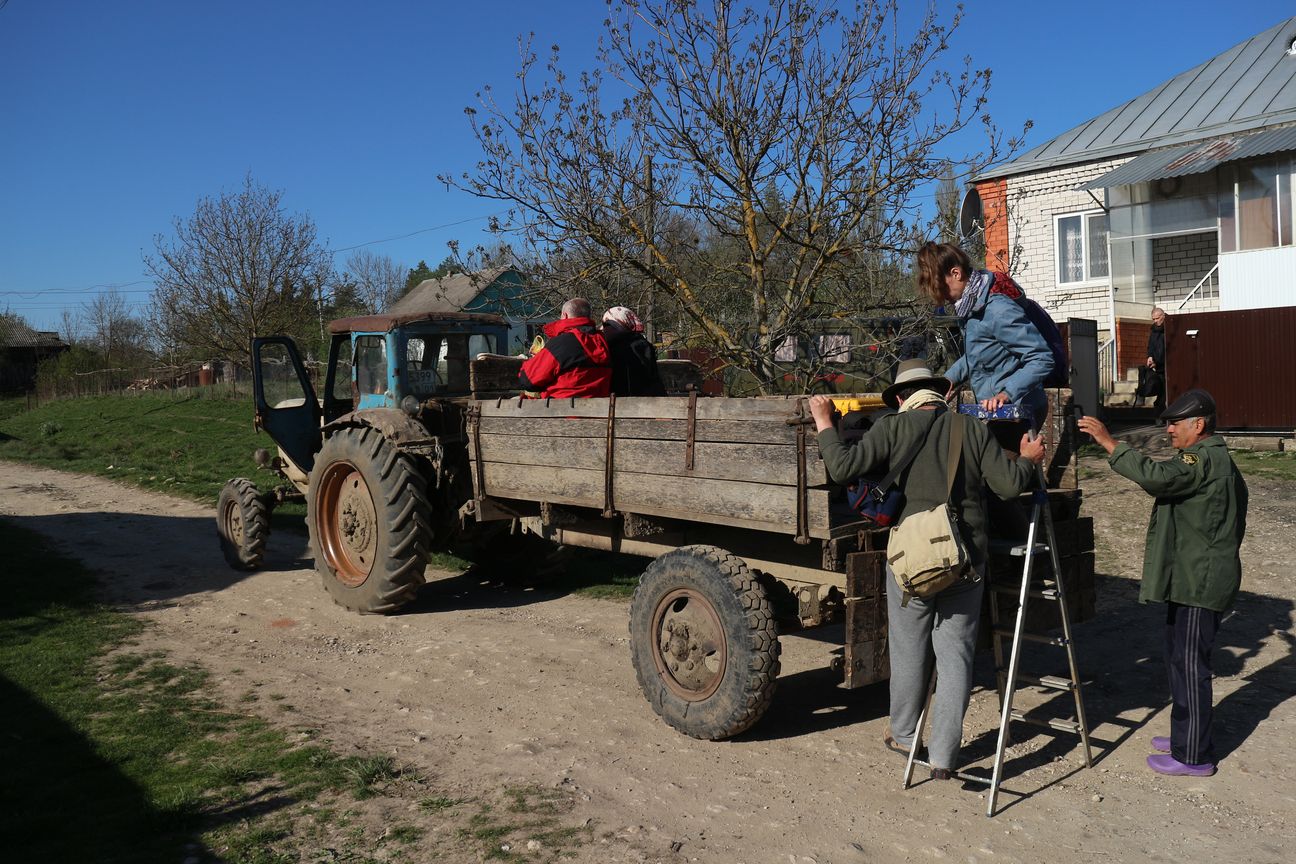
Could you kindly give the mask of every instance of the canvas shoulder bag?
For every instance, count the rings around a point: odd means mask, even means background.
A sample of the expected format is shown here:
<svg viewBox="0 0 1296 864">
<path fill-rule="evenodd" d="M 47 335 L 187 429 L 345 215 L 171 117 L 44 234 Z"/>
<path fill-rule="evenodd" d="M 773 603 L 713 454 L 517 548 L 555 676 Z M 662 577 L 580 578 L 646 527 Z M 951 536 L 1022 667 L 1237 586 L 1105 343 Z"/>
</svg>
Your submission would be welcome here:
<svg viewBox="0 0 1296 864">
<path fill-rule="evenodd" d="M 948 587 L 963 575 L 969 564 L 969 559 L 957 529 L 957 520 L 948 500 L 962 455 L 962 442 L 966 418 L 956 413 L 951 413 L 947 469 L 947 484 L 945 502 L 931 509 L 909 514 L 891 531 L 887 548 L 887 558 L 897 584 L 903 592 L 902 607 L 913 597 L 928 598 Z"/>
</svg>

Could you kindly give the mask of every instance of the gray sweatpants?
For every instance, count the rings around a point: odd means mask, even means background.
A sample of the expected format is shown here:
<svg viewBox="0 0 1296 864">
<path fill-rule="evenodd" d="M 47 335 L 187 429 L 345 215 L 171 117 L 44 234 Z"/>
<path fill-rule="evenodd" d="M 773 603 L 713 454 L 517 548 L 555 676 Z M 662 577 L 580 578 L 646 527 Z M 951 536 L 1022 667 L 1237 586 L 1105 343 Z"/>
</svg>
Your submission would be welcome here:
<svg viewBox="0 0 1296 864">
<path fill-rule="evenodd" d="M 960 581 L 930 599 L 911 598 L 906 608 L 901 606 L 901 593 L 888 566 L 887 573 L 887 593 L 890 671 L 890 728 L 893 738 L 905 747 L 911 744 L 926 695 L 934 651 L 937 674 L 937 684 L 931 712 L 931 731 L 928 737 L 928 761 L 935 767 L 956 769 L 963 728 L 963 721 L 970 697 L 977 631 L 985 582 L 984 577 L 975 582 Z"/>
</svg>

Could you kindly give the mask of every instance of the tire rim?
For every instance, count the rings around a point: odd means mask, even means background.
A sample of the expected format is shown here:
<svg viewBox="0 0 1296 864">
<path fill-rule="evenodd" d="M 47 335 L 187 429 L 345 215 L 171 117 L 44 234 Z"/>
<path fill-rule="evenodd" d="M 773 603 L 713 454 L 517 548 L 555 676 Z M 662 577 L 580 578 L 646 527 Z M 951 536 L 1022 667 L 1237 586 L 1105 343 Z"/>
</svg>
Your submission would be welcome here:
<svg viewBox="0 0 1296 864">
<path fill-rule="evenodd" d="M 687 701 L 694 702 L 706 699 L 715 693 L 723 679 L 727 663 L 727 641 L 719 616 L 711 602 L 703 594 L 688 588 L 678 588 L 665 595 L 658 603 L 652 618 L 653 657 L 659 676 L 673 694 Z"/>
<path fill-rule="evenodd" d="M 378 521 L 372 495 L 363 476 L 355 466 L 346 462 L 337 462 L 326 468 L 318 490 L 317 528 L 321 541 L 323 555 L 338 581 L 350 588 L 359 587 L 367 580 L 372 570 L 378 546 Z"/>
<path fill-rule="evenodd" d="M 221 520 L 224 536 L 235 546 L 241 548 L 243 544 L 244 534 L 244 529 L 240 505 L 237 501 L 226 501 L 221 514 Z"/>
</svg>

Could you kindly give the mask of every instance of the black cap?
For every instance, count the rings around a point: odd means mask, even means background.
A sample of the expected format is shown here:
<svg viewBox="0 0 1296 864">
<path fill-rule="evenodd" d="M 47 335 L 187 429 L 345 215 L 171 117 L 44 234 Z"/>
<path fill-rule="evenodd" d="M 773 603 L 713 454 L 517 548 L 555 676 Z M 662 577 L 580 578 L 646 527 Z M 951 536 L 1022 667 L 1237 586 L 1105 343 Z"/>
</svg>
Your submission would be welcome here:
<svg viewBox="0 0 1296 864">
<path fill-rule="evenodd" d="M 1161 421 L 1174 421 L 1194 417 L 1208 417 L 1216 414 L 1216 405 L 1212 396 L 1205 389 L 1195 388 L 1183 393 L 1170 404 L 1160 416 Z"/>
</svg>

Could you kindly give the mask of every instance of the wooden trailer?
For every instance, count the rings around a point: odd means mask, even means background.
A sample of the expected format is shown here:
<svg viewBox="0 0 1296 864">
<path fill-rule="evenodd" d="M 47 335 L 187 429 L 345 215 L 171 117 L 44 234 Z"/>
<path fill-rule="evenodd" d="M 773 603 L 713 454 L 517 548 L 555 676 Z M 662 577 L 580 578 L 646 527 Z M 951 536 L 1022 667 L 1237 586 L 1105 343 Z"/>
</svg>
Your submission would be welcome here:
<svg viewBox="0 0 1296 864">
<path fill-rule="evenodd" d="M 686 397 L 535 400 L 509 396 L 470 402 L 466 426 L 473 495 L 460 512 L 466 520 L 516 520 L 523 529 L 557 543 L 651 557 L 629 611 L 632 658 L 639 683 L 652 706 L 671 726 L 696 738 L 721 739 L 744 731 L 760 718 L 772 700 L 779 669 L 779 633 L 845 620 L 844 643 L 831 662 L 843 672 L 842 687 L 860 687 L 888 678 L 884 553 L 886 534 L 841 516 L 840 491 L 826 476 L 805 397 L 699 398 L 696 392 Z M 1069 593 L 1083 598 L 1071 609 L 1077 620 L 1092 609 L 1092 528 L 1077 518 L 1080 498 L 1066 425 L 1060 420 L 1044 430 L 1050 444 L 1053 509 L 1057 518 Z M 1067 390 L 1051 394 L 1063 419 Z"/>
</svg>

